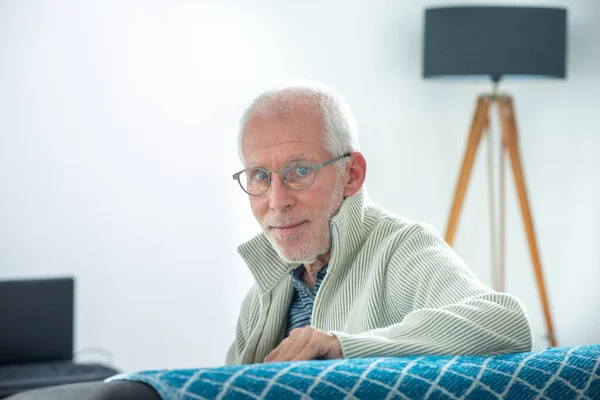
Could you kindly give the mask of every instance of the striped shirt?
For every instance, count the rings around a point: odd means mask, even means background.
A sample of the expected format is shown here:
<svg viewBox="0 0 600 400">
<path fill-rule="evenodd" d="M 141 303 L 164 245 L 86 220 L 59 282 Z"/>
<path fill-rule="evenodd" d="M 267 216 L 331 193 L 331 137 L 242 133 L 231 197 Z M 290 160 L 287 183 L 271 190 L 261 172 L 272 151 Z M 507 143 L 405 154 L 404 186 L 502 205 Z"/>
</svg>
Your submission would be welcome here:
<svg viewBox="0 0 600 400">
<path fill-rule="evenodd" d="M 294 292 L 290 306 L 286 332 L 285 336 L 287 337 L 293 329 L 309 326 L 311 322 L 313 307 L 316 296 L 320 286 L 327 272 L 327 263 L 317 272 L 314 291 L 303 282 L 302 277 L 306 271 L 303 264 L 290 272 L 294 288 Z"/>
</svg>

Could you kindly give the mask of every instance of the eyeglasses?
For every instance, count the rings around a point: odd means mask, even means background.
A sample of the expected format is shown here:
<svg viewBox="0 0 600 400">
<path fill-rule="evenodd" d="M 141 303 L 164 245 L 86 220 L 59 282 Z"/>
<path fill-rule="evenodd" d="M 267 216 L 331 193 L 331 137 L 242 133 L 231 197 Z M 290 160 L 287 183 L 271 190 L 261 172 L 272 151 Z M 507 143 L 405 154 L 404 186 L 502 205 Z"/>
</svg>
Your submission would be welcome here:
<svg viewBox="0 0 600 400">
<path fill-rule="evenodd" d="M 320 164 L 315 164 L 302 161 L 289 163 L 285 165 L 280 169 L 247 168 L 233 175 L 233 179 L 237 180 L 243 190 L 250 195 L 255 196 L 259 196 L 264 194 L 270 189 L 272 178 L 272 172 L 279 172 L 280 177 L 285 186 L 294 190 L 305 190 L 312 186 L 316 177 L 316 171 L 322 168 L 351 155 L 349 152 Z"/>
</svg>

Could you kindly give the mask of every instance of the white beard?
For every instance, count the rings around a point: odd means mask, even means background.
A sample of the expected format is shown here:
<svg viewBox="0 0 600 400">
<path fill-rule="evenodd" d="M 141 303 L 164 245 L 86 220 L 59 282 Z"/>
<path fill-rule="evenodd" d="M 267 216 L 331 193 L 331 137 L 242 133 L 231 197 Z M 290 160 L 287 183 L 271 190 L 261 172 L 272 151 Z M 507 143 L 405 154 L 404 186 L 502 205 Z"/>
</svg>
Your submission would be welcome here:
<svg viewBox="0 0 600 400">
<path fill-rule="evenodd" d="M 343 183 L 340 181 L 333 194 L 330 205 L 326 210 L 312 212 L 308 211 L 293 215 L 282 214 L 270 219 L 263 219 L 262 226 L 267 238 L 281 259 L 287 263 L 293 264 L 297 263 L 306 265 L 314 263 L 319 256 L 328 252 L 331 247 L 331 241 L 330 222 L 332 217 L 336 214 L 343 199 Z M 311 232 L 302 229 L 296 234 L 287 236 L 283 238 L 275 238 L 271 236 L 268 226 L 292 225 L 302 221 L 310 221 Z M 279 242 L 293 242 L 293 246 L 280 246 Z M 298 237 L 302 235 L 307 237 L 303 240 Z"/>
</svg>

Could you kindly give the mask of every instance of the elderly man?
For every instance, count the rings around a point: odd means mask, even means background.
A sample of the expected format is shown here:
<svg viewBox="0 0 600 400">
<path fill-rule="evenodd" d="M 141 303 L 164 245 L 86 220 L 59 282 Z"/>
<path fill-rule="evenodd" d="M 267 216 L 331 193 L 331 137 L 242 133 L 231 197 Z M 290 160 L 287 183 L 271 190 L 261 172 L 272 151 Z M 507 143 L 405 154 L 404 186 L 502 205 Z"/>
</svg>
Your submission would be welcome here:
<svg viewBox="0 0 600 400">
<path fill-rule="evenodd" d="M 459 354 L 480 355 L 530 351 L 533 343 L 530 325 L 521 303 L 514 297 L 493 291 L 482 284 L 455 253 L 431 227 L 395 215 L 369 202 L 365 191 L 366 161 L 359 149 L 353 117 L 341 98 L 326 88 L 291 86 L 261 94 L 249 107 L 242 118 L 239 141 L 241 158 L 246 168 L 233 176 L 248 195 L 252 211 L 264 231 L 238 249 L 256 280 L 241 306 L 235 340 L 227 354 L 226 364 L 360 357 Z"/>
<path fill-rule="evenodd" d="M 315 86 L 291 86 L 261 94 L 249 107 L 242 118 L 240 130 L 240 153 L 245 169 L 233 175 L 248 196 L 252 210 L 264 231 L 238 248 L 254 277 L 255 283 L 243 301 L 234 342 L 226 355 L 226 364 L 233 364 L 354 357 L 450 354 L 493 354 L 530 351 L 532 343 L 530 325 L 521 303 L 515 297 L 495 292 L 481 284 L 455 253 L 432 228 L 395 215 L 369 202 L 365 191 L 366 161 L 359 150 L 353 117 L 341 98 L 327 89 Z M 15 396 L 14 400 L 53 399 L 159 399 L 157 393 L 149 386 L 140 382 L 116 381 L 68 385 L 26 392 Z"/>
</svg>

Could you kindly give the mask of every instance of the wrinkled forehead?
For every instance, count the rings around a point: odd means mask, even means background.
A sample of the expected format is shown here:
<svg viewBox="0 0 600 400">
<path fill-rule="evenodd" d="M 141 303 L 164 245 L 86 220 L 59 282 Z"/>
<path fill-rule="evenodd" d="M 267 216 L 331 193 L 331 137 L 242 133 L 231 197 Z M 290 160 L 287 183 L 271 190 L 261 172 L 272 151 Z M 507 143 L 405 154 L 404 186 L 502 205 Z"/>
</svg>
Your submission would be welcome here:
<svg viewBox="0 0 600 400">
<path fill-rule="evenodd" d="M 260 158 L 266 155 L 278 154 L 286 160 L 303 156 L 306 160 L 318 155 L 324 150 L 324 128 L 320 114 L 317 114 L 303 110 L 296 110 L 285 115 L 279 115 L 257 113 L 249 116 L 242 133 L 241 148 L 245 161 L 249 163 L 255 163 L 254 157 Z"/>
<path fill-rule="evenodd" d="M 311 156 L 301 153 L 303 154 L 290 155 L 287 157 L 282 157 L 282 164 L 287 164 L 299 162 L 313 162 L 316 158 L 315 156 Z M 263 166 L 258 162 L 249 161 L 246 165 L 247 168 L 263 168 Z"/>
</svg>

